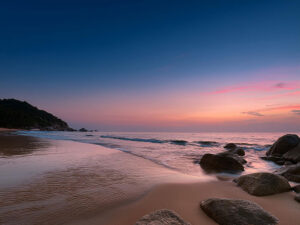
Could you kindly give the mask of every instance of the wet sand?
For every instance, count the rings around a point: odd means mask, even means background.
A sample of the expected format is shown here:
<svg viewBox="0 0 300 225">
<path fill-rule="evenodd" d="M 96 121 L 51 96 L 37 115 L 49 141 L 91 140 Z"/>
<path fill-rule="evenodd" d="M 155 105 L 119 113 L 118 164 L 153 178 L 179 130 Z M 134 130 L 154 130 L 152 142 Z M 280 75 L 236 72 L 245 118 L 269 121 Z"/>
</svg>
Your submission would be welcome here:
<svg viewBox="0 0 300 225">
<path fill-rule="evenodd" d="M 277 217 L 282 225 L 295 225 L 300 223 L 300 204 L 293 200 L 293 192 L 264 197 L 257 197 L 251 196 L 240 189 L 233 182 L 217 181 L 212 177 L 205 176 L 201 178 L 183 174 L 158 165 L 148 160 L 119 151 L 91 144 L 86 144 L 70 141 L 59 141 L 5 134 L 0 136 L 0 146 L 4 146 L 0 160 L 0 224 L 15 225 L 36 225 L 55 225 L 62 224 L 77 225 L 81 224 L 96 225 L 131 225 L 142 216 L 156 209 L 167 208 L 175 211 L 192 224 L 216 224 L 199 209 L 199 201 L 212 197 L 222 197 L 252 200 Z"/>
</svg>

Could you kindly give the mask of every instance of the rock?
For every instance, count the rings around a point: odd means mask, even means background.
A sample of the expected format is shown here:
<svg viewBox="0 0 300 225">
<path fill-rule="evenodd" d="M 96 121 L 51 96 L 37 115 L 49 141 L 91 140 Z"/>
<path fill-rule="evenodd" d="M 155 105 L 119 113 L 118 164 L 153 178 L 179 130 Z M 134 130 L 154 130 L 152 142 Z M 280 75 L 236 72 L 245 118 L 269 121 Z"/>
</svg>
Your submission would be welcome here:
<svg viewBox="0 0 300 225">
<path fill-rule="evenodd" d="M 241 148 L 234 148 L 236 149 L 232 149 L 228 151 L 232 153 L 232 154 L 236 154 L 240 156 L 244 156 L 245 155 L 245 151 Z"/>
<path fill-rule="evenodd" d="M 300 203 L 300 195 L 298 193 L 297 197 L 296 195 L 294 199 L 298 202 Z"/>
<path fill-rule="evenodd" d="M 266 154 L 267 156 L 271 155 L 272 156 L 281 156 L 290 150 L 294 148 L 300 143 L 300 139 L 297 135 L 293 134 L 288 134 L 279 138 L 271 147 Z"/>
<path fill-rule="evenodd" d="M 300 185 L 295 185 L 297 186 L 292 187 L 292 190 L 296 192 L 296 193 L 300 193 Z"/>
<path fill-rule="evenodd" d="M 260 157 L 260 158 L 267 161 L 271 161 L 279 165 L 283 165 L 284 164 L 284 160 L 280 157 L 272 156 L 264 156 Z"/>
<path fill-rule="evenodd" d="M 296 182 L 300 183 L 300 163 L 299 163 L 295 165 L 287 166 L 283 167 L 276 171 L 276 174 L 278 174 L 284 177 L 290 181 Z"/>
<path fill-rule="evenodd" d="M 218 153 L 217 155 L 221 156 L 225 156 L 230 157 L 235 159 L 242 164 L 244 164 L 248 162 L 242 157 L 236 154 L 235 154 L 230 151 L 226 152 Z"/>
<path fill-rule="evenodd" d="M 200 206 L 204 212 L 216 222 L 221 225 L 274 225 L 278 223 L 278 219 L 264 210 L 264 209 L 255 203 L 249 201 L 243 200 L 226 199 L 214 198 L 201 201 Z"/>
<path fill-rule="evenodd" d="M 229 143 L 225 145 L 224 148 L 227 149 L 233 149 L 237 148 L 237 145 L 233 143 Z"/>
<path fill-rule="evenodd" d="M 80 132 L 87 132 L 88 130 L 84 128 L 79 129 Z"/>
<path fill-rule="evenodd" d="M 244 171 L 244 168 L 241 162 L 240 162 L 231 154 L 206 154 L 201 158 L 200 163 L 200 165 L 205 171 L 210 172 L 239 172 Z"/>
<path fill-rule="evenodd" d="M 300 162 L 300 142 L 298 145 L 290 150 L 284 154 L 283 154 L 282 158 L 285 160 L 291 161 L 296 163 L 299 162 Z"/>
<path fill-rule="evenodd" d="M 270 173 L 252 173 L 254 174 L 243 175 L 236 179 L 236 182 L 238 186 L 239 186 L 245 191 L 252 195 L 259 196 L 263 196 L 275 194 L 290 191 L 291 187 L 287 180 L 283 177 L 282 176 Z"/>
<path fill-rule="evenodd" d="M 134 224 L 137 225 L 190 225 L 190 223 L 185 222 L 181 217 L 171 210 L 163 209 L 151 213 L 144 216 Z"/>
</svg>

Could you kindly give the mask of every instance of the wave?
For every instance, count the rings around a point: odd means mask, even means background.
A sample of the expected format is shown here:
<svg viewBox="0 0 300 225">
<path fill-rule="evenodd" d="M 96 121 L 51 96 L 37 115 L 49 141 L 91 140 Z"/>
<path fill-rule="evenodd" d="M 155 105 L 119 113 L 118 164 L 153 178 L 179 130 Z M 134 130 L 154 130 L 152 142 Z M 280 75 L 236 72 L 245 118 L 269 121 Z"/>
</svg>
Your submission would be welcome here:
<svg viewBox="0 0 300 225">
<path fill-rule="evenodd" d="M 168 140 L 152 139 L 154 138 L 150 139 L 138 138 L 133 138 L 117 136 L 102 135 L 101 138 L 106 138 L 122 140 L 129 141 L 143 142 L 156 143 L 162 144 L 166 143 L 178 145 L 187 145 L 188 143 L 188 141 L 184 140 Z"/>
<path fill-rule="evenodd" d="M 201 147 L 216 147 L 222 145 L 220 143 L 213 141 L 196 141 L 195 143 L 199 144 Z"/>
<path fill-rule="evenodd" d="M 103 135 L 99 137 L 104 138 L 116 139 L 120 140 L 131 141 L 143 142 L 158 143 L 166 143 L 167 141 L 156 139 L 151 139 L 135 138 L 131 138 L 125 137 L 115 136 Z"/>
</svg>

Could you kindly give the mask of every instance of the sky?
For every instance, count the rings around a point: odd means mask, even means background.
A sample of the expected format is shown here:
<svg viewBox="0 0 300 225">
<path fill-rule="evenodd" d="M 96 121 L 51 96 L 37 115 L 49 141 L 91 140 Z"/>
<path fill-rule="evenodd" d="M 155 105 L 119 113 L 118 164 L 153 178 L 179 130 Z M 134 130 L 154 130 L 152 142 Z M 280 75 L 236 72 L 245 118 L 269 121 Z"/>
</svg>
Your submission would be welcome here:
<svg viewBox="0 0 300 225">
<path fill-rule="evenodd" d="M 66 121 L 74 128 L 84 127 L 107 131 L 174 131 L 178 132 L 229 131 L 300 131 L 300 0 L 212 0 L 198 1 L 160 0 L 118 1 L 108 0 L 90 1 L 65 0 L 23 1 L 0 1 L 0 98 L 14 98 L 26 101 L 50 112 Z"/>
</svg>

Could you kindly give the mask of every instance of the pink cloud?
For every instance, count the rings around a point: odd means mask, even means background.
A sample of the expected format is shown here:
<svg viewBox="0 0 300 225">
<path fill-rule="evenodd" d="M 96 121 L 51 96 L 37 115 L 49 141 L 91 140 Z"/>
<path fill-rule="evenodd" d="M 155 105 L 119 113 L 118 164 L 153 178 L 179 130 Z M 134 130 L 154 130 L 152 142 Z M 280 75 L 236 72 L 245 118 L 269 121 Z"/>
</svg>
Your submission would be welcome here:
<svg viewBox="0 0 300 225">
<path fill-rule="evenodd" d="M 295 90 L 300 88 L 300 81 L 291 81 L 287 82 L 279 81 L 263 81 L 265 82 L 260 82 L 256 83 L 232 86 L 226 87 L 209 93 L 212 94 L 221 94 L 237 92 L 252 92 L 257 91 L 266 92 L 270 92 L 284 90 Z"/>
</svg>

